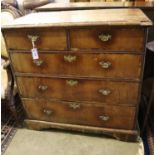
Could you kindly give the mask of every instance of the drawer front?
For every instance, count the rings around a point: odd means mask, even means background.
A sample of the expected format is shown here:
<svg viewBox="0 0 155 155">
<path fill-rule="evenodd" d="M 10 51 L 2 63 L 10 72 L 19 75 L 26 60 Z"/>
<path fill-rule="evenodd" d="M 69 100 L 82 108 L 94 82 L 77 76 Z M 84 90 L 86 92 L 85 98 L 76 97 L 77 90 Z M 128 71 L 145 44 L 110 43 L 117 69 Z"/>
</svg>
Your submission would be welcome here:
<svg viewBox="0 0 155 155">
<path fill-rule="evenodd" d="M 71 49 L 77 50 L 78 49 L 101 49 L 113 51 L 135 51 L 142 52 L 144 47 L 144 29 L 132 28 L 120 28 L 116 27 L 112 28 L 107 28 L 98 27 L 94 28 L 79 28 L 71 29 L 70 31 Z"/>
<path fill-rule="evenodd" d="M 33 42 L 35 43 L 35 45 L 38 49 L 49 50 L 63 50 L 67 49 L 67 44 L 66 33 L 64 29 L 50 29 L 45 28 L 43 29 L 17 29 L 16 31 L 6 30 L 4 34 L 5 36 L 8 48 L 9 49 L 29 50 L 29 52 L 32 48 L 32 36 L 38 36 L 38 38 L 33 38 L 37 40 Z"/>
<path fill-rule="evenodd" d="M 70 79 L 65 79 L 43 78 L 35 78 L 21 77 L 17 77 L 17 80 L 20 91 L 20 93 L 22 97 L 31 98 L 51 98 L 64 100 L 69 101 L 86 101 L 99 102 L 111 104 L 133 104 L 133 105 L 137 104 L 139 83 L 125 82 L 115 82 L 96 80 Z"/>
<path fill-rule="evenodd" d="M 94 77 L 98 77 L 103 78 L 101 77 L 109 78 L 107 77 L 114 78 L 121 78 L 136 79 L 136 80 L 140 79 L 140 76 L 143 56 L 142 55 L 120 54 L 93 54 L 91 53 L 87 54 L 81 53 L 83 54 L 69 54 L 71 53 L 63 54 L 49 54 L 39 53 L 40 60 L 37 62 L 42 62 L 42 63 L 38 65 L 37 63 L 32 60 L 32 58 L 31 53 L 11 53 L 11 57 L 13 64 L 14 69 L 16 72 L 33 73 L 49 74 L 58 76 L 62 76 L 66 75 L 69 76 L 74 75 L 72 76 Z"/>
<path fill-rule="evenodd" d="M 77 124 L 82 125 L 86 125 L 104 127 L 110 128 L 127 129 L 133 129 L 134 125 L 135 109 L 135 107 L 128 107 L 122 106 L 124 107 L 118 106 L 93 106 L 88 104 L 84 104 L 72 102 L 68 103 L 60 102 L 55 102 L 44 100 L 39 100 L 23 99 L 23 103 L 29 119 L 34 119 L 39 120 L 56 122 L 61 123 Z"/>
</svg>

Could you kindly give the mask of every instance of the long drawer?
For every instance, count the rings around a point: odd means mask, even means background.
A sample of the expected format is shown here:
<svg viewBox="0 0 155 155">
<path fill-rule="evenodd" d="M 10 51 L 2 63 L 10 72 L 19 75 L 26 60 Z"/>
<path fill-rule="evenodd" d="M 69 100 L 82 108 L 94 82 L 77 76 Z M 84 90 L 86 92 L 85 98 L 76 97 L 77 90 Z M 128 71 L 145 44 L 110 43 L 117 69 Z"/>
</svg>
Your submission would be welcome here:
<svg viewBox="0 0 155 155">
<path fill-rule="evenodd" d="M 138 95 L 139 83 L 125 82 L 116 82 L 97 80 L 72 79 L 63 79 L 49 78 L 21 77 L 17 77 L 17 82 L 19 87 L 20 93 L 22 97 L 31 98 L 50 98 L 63 100 L 70 101 L 83 101 L 100 102 L 108 104 L 128 104 L 133 105 L 137 104 Z"/>
<path fill-rule="evenodd" d="M 44 53 L 39 53 L 39 55 L 40 59 L 38 60 L 33 61 L 32 58 L 30 51 L 26 53 L 11 53 L 11 56 L 12 62 L 15 72 L 30 73 L 34 73 L 49 74 L 58 76 L 62 76 L 66 75 L 68 76 L 72 75 L 75 76 L 94 77 L 98 77 L 103 78 L 101 77 L 109 78 L 107 77 L 116 78 L 122 78 L 133 79 L 138 80 L 140 77 L 142 65 L 143 60 L 142 62 L 143 57 L 142 55 L 120 54 L 105 54 L 83 53 L 79 54 L 75 53 L 64 53 L 62 54 L 61 52 L 57 53 L 46 54 Z"/>
<path fill-rule="evenodd" d="M 29 50 L 29 52 L 32 48 L 32 39 L 37 40 L 33 42 L 38 49 L 51 50 L 66 50 L 67 48 L 67 42 L 66 33 L 65 29 L 57 28 L 58 29 L 54 28 L 50 29 L 48 28 L 40 29 L 42 28 L 38 28 L 34 29 L 16 29 L 16 31 L 8 30 L 5 31 L 4 36 L 5 36 L 8 49 L 14 49 L 25 50 Z M 36 37 L 37 35 L 37 38 L 33 38 L 31 37 Z"/>
<path fill-rule="evenodd" d="M 89 28 L 74 28 L 70 30 L 71 49 L 73 50 L 80 49 L 103 49 L 107 51 L 109 50 L 114 51 L 134 51 L 143 52 L 144 46 L 144 29 L 140 28 L 131 28 L 111 27 L 99 27 L 91 28 L 93 27 Z"/>
<path fill-rule="evenodd" d="M 45 100 L 39 100 L 23 99 L 23 103 L 29 119 L 34 119 L 39 120 L 56 122 L 63 123 L 86 125 L 104 127 L 110 128 L 125 129 L 133 129 L 134 127 L 135 107 L 113 106 L 96 106 L 88 104 L 82 104 L 74 102 L 53 102 Z"/>
</svg>

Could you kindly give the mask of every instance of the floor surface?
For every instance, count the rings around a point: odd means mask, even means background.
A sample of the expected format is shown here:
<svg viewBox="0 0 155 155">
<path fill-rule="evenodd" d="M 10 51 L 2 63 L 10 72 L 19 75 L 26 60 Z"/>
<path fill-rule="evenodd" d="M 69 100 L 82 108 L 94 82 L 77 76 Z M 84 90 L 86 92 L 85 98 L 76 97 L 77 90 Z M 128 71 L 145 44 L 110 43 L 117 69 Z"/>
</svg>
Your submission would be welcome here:
<svg viewBox="0 0 155 155">
<path fill-rule="evenodd" d="M 57 131 L 37 131 L 25 129 L 18 129 L 15 136 L 14 137 L 6 151 L 4 155 L 144 155 L 144 150 L 142 141 L 135 143 L 122 142 L 117 140 L 112 139 L 98 136 L 93 136 L 76 133 L 63 132 Z"/>
</svg>

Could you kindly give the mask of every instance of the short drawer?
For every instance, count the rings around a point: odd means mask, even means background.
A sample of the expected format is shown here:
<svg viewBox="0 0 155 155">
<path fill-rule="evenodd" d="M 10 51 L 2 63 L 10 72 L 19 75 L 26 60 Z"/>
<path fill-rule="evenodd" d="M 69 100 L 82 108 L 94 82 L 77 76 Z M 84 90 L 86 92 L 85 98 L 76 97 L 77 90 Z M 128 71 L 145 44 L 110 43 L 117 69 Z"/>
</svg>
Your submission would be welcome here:
<svg viewBox="0 0 155 155">
<path fill-rule="evenodd" d="M 19 87 L 20 93 L 22 97 L 31 98 L 47 98 L 58 99 L 68 101 L 85 101 L 98 102 L 102 102 L 102 104 L 126 104 L 135 105 L 137 104 L 138 94 L 139 83 L 125 82 L 116 82 L 97 80 L 75 79 L 63 79 L 49 78 L 45 78 L 17 77 L 17 82 Z"/>
<path fill-rule="evenodd" d="M 29 119 L 40 120 L 52 122 L 65 123 L 74 124 L 85 125 L 103 127 L 111 128 L 124 129 L 133 129 L 134 127 L 135 109 L 137 108 L 133 107 L 115 106 L 102 106 L 100 105 L 96 106 L 89 104 L 83 104 L 75 102 L 58 102 L 43 100 L 39 100 L 23 99 L 24 108 L 25 108 L 27 115 Z"/>
<path fill-rule="evenodd" d="M 11 52 L 11 57 L 13 65 L 15 72 L 28 73 L 48 74 L 56 76 L 69 76 L 96 77 L 103 78 L 101 77 L 108 78 L 119 78 L 132 79 L 139 80 L 140 78 L 142 65 L 143 63 L 143 57 L 142 55 L 120 54 L 97 54 L 91 53 L 87 54 L 83 53 L 79 54 L 75 53 L 67 53 L 63 54 L 61 53 L 57 54 L 55 53 L 49 54 L 39 53 L 40 60 L 33 61 L 31 54 L 32 53 L 15 53 Z"/>
<path fill-rule="evenodd" d="M 9 49 L 27 50 L 29 50 L 29 52 L 32 48 L 32 37 L 36 36 L 38 37 L 34 43 L 35 43 L 36 48 L 46 50 L 64 50 L 67 48 L 67 44 L 66 33 L 64 29 L 51 29 L 47 28 L 41 29 L 38 28 L 34 29 L 16 29 L 16 31 L 10 30 L 5 30 L 4 35 L 5 36 L 8 48 Z"/>
<path fill-rule="evenodd" d="M 75 28 L 70 30 L 71 49 L 73 50 L 84 49 L 103 49 L 107 51 L 134 51 L 143 52 L 144 44 L 144 29 L 132 28 L 125 28 L 115 27 L 111 28 L 103 27 L 96 27 L 94 28 Z"/>
</svg>

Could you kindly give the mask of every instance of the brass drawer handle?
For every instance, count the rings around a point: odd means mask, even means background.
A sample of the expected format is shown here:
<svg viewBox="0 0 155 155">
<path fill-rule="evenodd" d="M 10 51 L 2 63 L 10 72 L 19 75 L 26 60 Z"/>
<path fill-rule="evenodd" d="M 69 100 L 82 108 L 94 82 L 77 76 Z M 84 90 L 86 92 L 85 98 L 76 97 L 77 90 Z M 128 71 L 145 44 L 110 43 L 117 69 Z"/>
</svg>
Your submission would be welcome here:
<svg viewBox="0 0 155 155">
<path fill-rule="evenodd" d="M 39 85 L 38 88 L 40 91 L 46 91 L 48 88 L 48 86 L 44 85 Z"/>
<path fill-rule="evenodd" d="M 53 114 L 53 111 L 52 110 L 44 109 L 43 111 L 45 114 L 49 116 Z"/>
<path fill-rule="evenodd" d="M 100 64 L 102 68 L 107 69 L 111 66 L 111 62 L 107 61 L 108 62 L 102 61 L 100 61 L 99 64 L 99 66 Z"/>
<path fill-rule="evenodd" d="M 66 84 L 70 86 L 76 86 L 78 83 L 78 81 L 76 80 L 66 80 Z"/>
<path fill-rule="evenodd" d="M 101 34 L 98 36 L 101 41 L 105 42 L 109 41 L 112 37 L 110 34 Z"/>
<path fill-rule="evenodd" d="M 75 110 L 75 109 L 79 109 L 80 107 L 80 103 L 70 103 L 69 106 L 71 108 Z"/>
<path fill-rule="evenodd" d="M 39 37 L 40 36 L 34 35 L 28 35 L 28 38 L 31 40 L 33 48 L 35 47 L 35 43 Z"/>
<path fill-rule="evenodd" d="M 44 61 L 39 59 L 37 59 L 33 61 L 34 64 L 39 67 L 40 66 L 42 65 Z"/>
<path fill-rule="evenodd" d="M 64 61 L 71 63 L 71 62 L 76 61 L 76 56 L 68 55 L 64 55 Z"/>
<path fill-rule="evenodd" d="M 100 93 L 105 96 L 107 96 L 112 92 L 108 89 L 100 89 L 99 92 Z"/>
<path fill-rule="evenodd" d="M 111 118 L 108 116 L 100 115 L 102 116 L 99 116 L 100 119 L 104 121 L 107 121 Z"/>
</svg>

